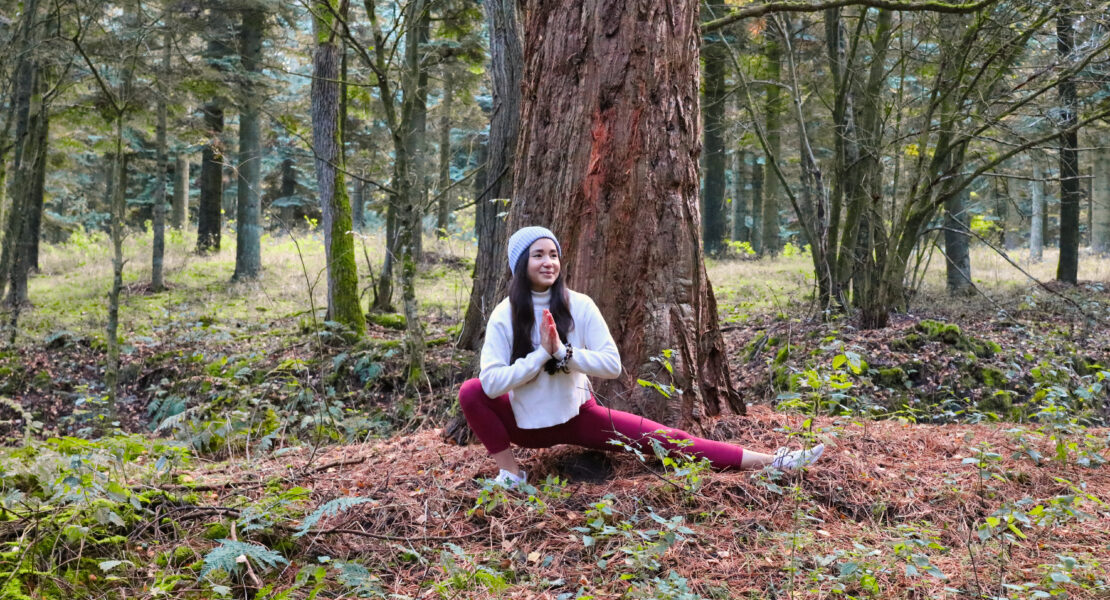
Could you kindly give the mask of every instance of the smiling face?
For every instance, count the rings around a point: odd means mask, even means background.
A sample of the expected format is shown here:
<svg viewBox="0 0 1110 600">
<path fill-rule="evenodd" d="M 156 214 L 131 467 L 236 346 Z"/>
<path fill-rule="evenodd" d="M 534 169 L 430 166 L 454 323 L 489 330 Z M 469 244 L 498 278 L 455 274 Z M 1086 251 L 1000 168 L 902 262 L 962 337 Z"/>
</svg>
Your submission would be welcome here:
<svg viewBox="0 0 1110 600">
<path fill-rule="evenodd" d="M 554 241 L 547 238 L 541 238 L 532 244 L 528 251 L 527 274 L 533 290 L 537 292 L 543 292 L 550 288 L 558 278 L 561 268 L 558 249 Z"/>
</svg>

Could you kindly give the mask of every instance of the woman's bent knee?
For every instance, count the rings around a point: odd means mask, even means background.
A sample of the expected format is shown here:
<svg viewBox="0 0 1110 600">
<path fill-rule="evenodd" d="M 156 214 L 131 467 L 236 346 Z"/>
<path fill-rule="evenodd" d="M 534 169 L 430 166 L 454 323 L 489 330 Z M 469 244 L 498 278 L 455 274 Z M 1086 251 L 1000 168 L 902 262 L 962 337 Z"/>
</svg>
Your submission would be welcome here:
<svg viewBox="0 0 1110 600">
<path fill-rule="evenodd" d="M 465 412 L 475 405 L 486 400 L 487 397 L 481 385 L 480 379 L 472 378 L 463 383 L 459 392 L 459 399 L 460 405 Z"/>
</svg>

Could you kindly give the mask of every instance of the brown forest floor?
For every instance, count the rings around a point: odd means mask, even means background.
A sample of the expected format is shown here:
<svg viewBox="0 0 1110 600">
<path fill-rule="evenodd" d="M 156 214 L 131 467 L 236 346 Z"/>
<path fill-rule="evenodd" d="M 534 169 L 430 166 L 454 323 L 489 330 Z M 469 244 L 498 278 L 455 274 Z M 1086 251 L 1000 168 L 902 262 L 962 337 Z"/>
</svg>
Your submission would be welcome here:
<svg viewBox="0 0 1110 600">
<path fill-rule="evenodd" d="M 447 541 L 458 545 L 471 557 L 516 581 L 503 597 L 544 598 L 581 589 L 599 598 L 618 597 L 627 590 L 615 574 L 628 571 L 617 557 L 605 570 L 596 565 L 599 552 L 615 547 L 601 542 L 590 551 L 571 528 L 586 525 L 585 510 L 610 493 L 619 516 L 642 515 L 647 505 L 667 519 L 679 515 L 693 532 L 665 552 L 662 572 L 673 570 L 689 579 L 691 590 L 708 597 L 725 585 L 733 597 L 774 597 L 794 591 L 793 597 L 826 597 L 839 581 L 855 596 L 867 582 L 840 576 L 842 563 L 855 562 L 873 575 L 880 597 L 960 597 L 955 589 L 1005 596 L 999 585 L 1036 582 L 1041 590 L 1059 555 L 1077 558 L 1083 566 L 1070 576 L 1090 588 L 1101 580 L 1101 592 L 1067 584 L 1071 597 L 1106 597 L 1110 548 L 1110 507 L 1079 496 L 1073 508 L 1085 515 L 1059 524 L 1020 527 L 1028 539 L 968 545 L 980 524 L 1005 503 L 1027 498 L 1047 508 L 1052 499 L 1077 494 L 1071 482 L 1084 481 L 1086 494 L 1110 500 L 1110 468 L 1093 469 L 1047 461 L 1038 466 L 1023 453 L 1013 434 L 996 425 L 910 425 L 892 421 L 856 423 L 847 418 L 816 418 L 814 428 L 828 445 L 824 458 L 805 473 L 776 481 L 784 490 L 780 494 L 756 473 L 711 472 L 698 493 L 687 493 L 661 480 L 672 479 L 654 460 L 644 464 L 625 452 L 602 455 L 567 447 L 527 452 L 522 463 L 533 483 L 552 475 L 568 478 L 569 497 L 550 501 L 544 514 L 520 502 L 466 517 L 481 489 L 476 479 L 494 474 L 482 446 L 444 446 L 436 429 L 366 444 L 330 448 L 316 455 L 311 463 L 325 468 L 306 468 L 307 452 L 254 462 L 250 469 L 192 473 L 195 479 L 215 487 L 230 486 L 211 500 L 217 503 L 249 492 L 237 488 L 278 477 L 311 490 L 314 505 L 342 496 L 360 495 L 375 499 L 317 526 L 368 533 L 323 533 L 307 537 L 309 555 L 393 556 L 401 545 L 439 549 Z M 721 418 L 718 429 L 739 432 L 734 441 L 756 449 L 775 448 L 783 442 L 782 428 L 799 429 L 805 416 L 778 413 L 759 405 L 747 415 Z M 429 564 L 380 562 L 384 590 L 416 597 L 429 580 L 445 577 L 432 552 Z M 912 537 L 898 526 L 913 526 L 943 548 L 918 550 L 949 579 L 909 577 L 893 546 Z M 962 462 L 984 446 L 1001 455 L 982 482 L 978 468 Z M 1051 442 L 1044 438 L 1035 444 L 1043 455 L 1052 456 Z M 1110 430 L 1088 430 L 1106 445 L 1110 440 Z M 464 597 L 494 597 L 498 594 L 471 590 Z"/>
</svg>

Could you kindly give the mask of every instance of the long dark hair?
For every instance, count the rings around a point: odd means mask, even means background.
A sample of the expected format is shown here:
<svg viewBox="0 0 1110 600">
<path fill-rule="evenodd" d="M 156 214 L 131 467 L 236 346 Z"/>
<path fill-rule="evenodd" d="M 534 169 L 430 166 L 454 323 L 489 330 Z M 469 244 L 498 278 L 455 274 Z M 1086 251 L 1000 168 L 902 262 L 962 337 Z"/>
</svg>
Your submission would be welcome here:
<svg viewBox="0 0 1110 600">
<path fill-rule="evenodd" d="M 523 252 L 518 260 L 513 275 L 510 281 L 508 294 L 511 306 L 513 337 L 511 363 L 527 355 L 534 350 L 531 334 L 535 323 L 535 316 L 532 298 L 532 285 L 527 272 L 529 252 Z M 551 287 L 550 311 L 554 319 L 560 338 L 565 345 L 567 342 L 567 334 L 575 327 L 569 305 L 569 296 L 564 279 L 565 272 L 560 268 L 560 274 Z"/>
</svg>

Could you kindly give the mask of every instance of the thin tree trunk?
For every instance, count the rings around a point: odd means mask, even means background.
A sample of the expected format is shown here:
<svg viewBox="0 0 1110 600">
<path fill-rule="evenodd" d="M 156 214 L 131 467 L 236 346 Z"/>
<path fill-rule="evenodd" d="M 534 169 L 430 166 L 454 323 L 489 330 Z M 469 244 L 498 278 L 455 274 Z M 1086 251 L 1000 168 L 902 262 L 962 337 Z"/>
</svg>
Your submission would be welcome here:
<svg viewBox="0 0 1110 600">
<path fill-rule="evenodd" d="M 354 184 L 354 194 L 352 200 L 352 221 L 356 231 L 362 231 L 365 226 L 365 198 L 367 186 L 366 182 L 359 180 Z"/>
<path fill-rule="evenodd" d="M 454 93 L 452 72 L 450 68 L 445 68 L 443 88 L 443 99 L 440 108 L 438 156 L 438 166 L 439 170 L 438 191 L 439 197 L 437 209 L 436 234 L 437 238 L 446 238 L 448 225 L 451 209 L 451 198 L 452 194 L 448 191 L 451 184 L 450 170 L 451 154 L 450 134 L 451 130 L 451 115 Z"/>
<path fill-rule="evenodd" d="M 747 223 L 749 213 L 748 206 L 747 179 L 749 152 L 739 149 L 735 153 L 736 159 L 734 185 L 731 240 L 738 242 L 750 242 L 750 230 Z"/>
<path fill-rule="evenodd" d="M 341 11 L 345 4 L 337 6 L 335 0 L 316 0 L 314 27 L 316 45 L 313 62 L 312 101 L 312 122 L 318 192 L 321 205 L 326 254 L 328 293 L 328 317 L 344 326 L 357 338 L 365 333 L 365 320 L 359 303 L 357 273 L 354 251 L 350 206 L 343 175 L 345 168 L 341 146 L 342 134 L 341 103 L 345 101 L 339 92 L 340 51 L 337 39 L 340 25 L 332 15 L 333 11 Z"/>
<path fill-rule="evenodd" d="M 570 288 L 590 294 L 605 317 L 621 353 L 624 369 L 618 379 L 596 382 L 597 399 L 615 408 L 629 408 L 661 422 L 697 426 L 702 415 L 715 415 L 728 408 L 741 414 L 746 407 L 732 386 L 717 320 L 717 305 L 705 271 L 699 237 L 698 186 L 699 119 L 698 114 L 698 3 L 692 0 L 632 5 L 594 0 L 536 2 L 527 14 L 522 124 L 509 228 L 530 224 L 551 226 L 562 242 Z M 684 391 L 666 398 L 636 382 L 641 379 L 672 385 Z M 651 357 L 668 356 L 674 373 Z"/>
<path fill-rule="evenodd" d="M 1035 262 L 1043 261 L 1043 239 L 1045 210 L 1044 175 L 1039 157 L 1035 153 L 1030 156 L 1032 164 L 1032 180 L 1030 183 L 1031 195 L 1030 246 L 1030 261 Z"/>
<path fill-rule="evenodd" d="M 115 158 L 113 165 L 112 178 L 115 182 L 113 189 L 110 222 L 110 235 L 113 251 L 113 277 L 109 297 L 108 316 L 106 328 L 107 350 L 105 373 L 105 383 L 110 413 L 114 415 L 118 396 L 118 382 L 120 359 L 120 348 L 118 338 L 120 301 L 124 263 L 122 247 L 124 230 L 126 160 L 123 150 L 123 112 L 117 107 L 115 141 Z M 126 77 L 130 80 L 130 72 Z"/>
<path fill-rule="evenodd" d="M 240 99 L 239 156 L 236 213 L 236 263 L 233 279 L 237 281 L 255 279 L 261 274 L 261 164 L 262 156 L 260 122 L 260 108 L 261 100 L 255 80 L 261 75 L 262 42 L 265 13 L 259 9 L 243 10 L 240 32 L 240 56 L 244 72 Z"/>
<path fill-rule="evenodd" d="M 783 48 L 780 38 L 785 32 L 772 31 L 774 27 L 769 27 L 766 32 L 765 65 L 765 78 L 772 83 L 765 86 L 765 129 L 768 148 L 773 155 L 768 160 L 782 160 L 781 128 L 784 105 L 781 89 L 777 84 L 781 78 Z M 781 194 L 781 183 L 773 168 L 764 168 L 762 218 L 762 241 L 760 251 L 761 255 L 777 255 L 781 249 L 779 217 L 779 202 Z"/>
<path fill-rule="evenodd" d="M 16 201 L 11 217 L 11 227 L 6 245 L 11 247 L 6 304 L 13 307 L 20 307 L 28 302 L 28 277 L 35 251 L 34 234 L 34 214 L 41 211 L 42 178 L 44 174 L 45 146 L 48 135 L 48 122 L 46 118 L 46 108 L 42 102 L 41 85 L 41 73 L 35 73 L 30 80 L 32 94 L 28 100 L 25 129 L 20 131 L 23 142 L 16 156 L 16 169 L 13 190 Z M 13 334 L 18 312 L 13 310 Z"/>
<path fill-rule="evenodd" d="M 1103 255 L 1110 254 L 1110 136 L 1103 134 L 1099 139 L 1099 146 L 1096 152 L 1093 172 L 1092 193 L 1091 227 L 1092 249 L 1095 253 Z"/>
<path fill-rule="evenodd" d="M 753 157 L 750 174 L 751 190 L 751 213 L 753 221 L 750 237 L 753 251 L 760 255 L 762 251 L 762 238 L 763 222 L 762 218 L 764 198 L 763 187 L 765 168 L 763 163 L 758 162 L 758 159 Z"/>
<path fill-rule="evenodd" d="M 521 24 L 517 16 L 515 0 L 483 0 L 490 34 L 491 75 L 493 103 L 482 188 L 476 196 L 476 228 L 478 235 L 478 248 L 471 293 L 458 346 L 478 350 L 481 346 L 488 317 L 502 295 L 508 271 L 504 256 L 504 249 L 507 239 L 507 223 L 504 217 L 510 208 L 499 200 L 513 198 L 514 165 L 521 124 L 521 84 L 524 65 Z"/>
<path fill-rule="evenodd" d="M 219 98 L 212 98 L 203 105 L 204 125 L 208 139 L 203 149 L 200 179 L 200 193 L 198 210 L 197 253 L 219 251 L 221 242 L 224 183 L 223 179 L 224 145 L 222 138 L 224 127 L 224 108 Z M 214 6 L 210 11 L 210 21 L 208 34 L 212 36 L 207 43 L 205 58 L 217 73 L 223 72 L 223 63 L 232 53 L 226 40 L 228 36 L 226 15 L 222 7 Z"/>
<path fill-rule="evenodd" d="M 408 158 L 407 169 L 403 174 L 398 244 L 402 252 L 401 279 L 404 315 L 406 320 L 406 333 L 405 342 L 408 365 L 407 384 L 415 388 L 425 377 L 424 367 L 425 344 L 415 291 L 416 268 L 420 260 L 422 231 L 422 209 L 426 188 L 424 149 L 426 137 L 427 103 L 427 72 L 421 68 L 422 46 L 427 43 L 429 30 L 429 15 L 425 0 L 413 0 L 407 5 L 404 66 L 402 77 L 403 101 L 402 107 L 403 155 Z"/>
<path fill-rule="evenodd" d="M 1059 259 L 1056 280 L 1073 284 L 1077 284 L 1078 268 L 1080 184 L 1079 175 L 1078 132 L 1074 127 L 1077 121 L 1078 103 L 1075 80 L 1067 76 L 1057 85 L 1061 113 L 1059 127 L 1070 130 L 1060 136 L 1059 160 L 1061 196 L 1060 209 Z M 1070 0 L 1060 0 L 1060 10 L 1057 17 L 1057 48 L 1060 61 L 1066 65 L 1070 64 L 1074 43 L 1074 18 L 1070 6 Z"/>
<path fill-rule="evenodd" d="M 32 204 L 28 217 L 28 231 L 26 241 L 28 245 L 28 256 L 26 262 L 26 271 L 24 278 L 30 273 L 36 273 L 40 272 L 39 259 L 39 252 L 41 237 L 42 218 L 44 209 L 46 168 L 48 156 L 49 140 L 49 110 L 43 103 L 39 117 L 37 134 L 40 138 L 38 144 L 39 155 L 35 160 L 35 170 L 30 200 Z"/>
<path fill-rule="evenodd" d="M 223 109 L 219 104 L 211 102 L 204 105 L 204 120 L 209 139 L 203 149 L 200 179 L 200 194 L 198 210 L 197 252 L 201 253 L 218 251 L 220 247 L 222 220 L 223 173 L 222 168 L 223 156 L 220 140 L 224 125 Z"/>
<path fill-rule="evenodd" d="M 175 180 L 174 184 L 171 226 L 180 231 L 187 229 L 189 221 L 188 212 L 189 198 L 190 164 L 187 153 L 178 153 L 175 158 Z"/>
<path fill-rule="evenodd" d="M 172 35 L 168 26 L 163 38 L 162 72 L 159 83 L 160 92 L 157 105 L 156 145 L 157 149 L 157 167 L 155 189 L 153 195 L 152 224 L 153 233 L 152 254 L 151 290 L 157 292 L 164 290 L 164 265 L 166 194 L 168 170 L 167 123 L 168 117 L 166 79 L 169 75 L 172 56 Z"/>
<path fill-rule="evenodd" d="M 974 289 L 971 282 L 971 269 L 969 249 L 969 231 L 970 219 L 967 205 L 969 189 L 964 187 L 964 190 L 951 196 L 945 204 L 944 231 L 946 267 L 946 283 L 947 291 L 950 296 L 966 296 Z"/>
</svg>

